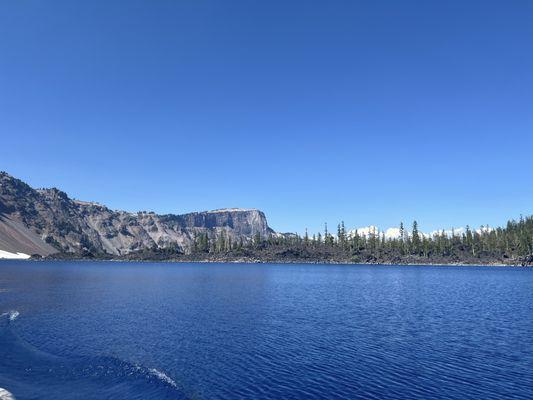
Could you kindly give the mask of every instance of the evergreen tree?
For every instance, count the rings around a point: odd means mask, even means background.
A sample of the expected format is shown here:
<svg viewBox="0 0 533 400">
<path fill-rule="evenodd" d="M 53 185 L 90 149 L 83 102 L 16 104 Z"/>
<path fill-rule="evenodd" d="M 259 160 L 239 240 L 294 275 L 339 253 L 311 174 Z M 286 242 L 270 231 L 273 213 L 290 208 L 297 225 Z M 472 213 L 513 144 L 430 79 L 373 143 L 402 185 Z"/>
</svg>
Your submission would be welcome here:
<svg viewBox="0 0 533 400">
<path fill-rule="evenodd" d="M 401 222 L 400 225 L 399 230 L 399 234 L 400 246 L 401 254 L 405 254 L 405 231 L 403 222 Z"/>
<path fill-rule="evenodd" d="M 346 231 L 344 221 L 341 221 L 340 227 L 339 230 L 339 239 L 341 247 L 343 250 L 346 249 L 347 245 Z"/>
<path fill-rule="evenodd" d="M 412 244 L 412 251 L 415 255 L 420 253 L 420 238 L 418 230 L 418 224 L 416 220 L 413 222 L 412 233 L 412 240 L 411 238 Z"/>
<path fill-rule="evenodd" d="M 218 228 L 210 230 L 192 232 L 190 252 L 195 253 L 231 252 L 247 247 L 251 252 L 267 250 L 266 254 L 282 254 L 290 250 L 297 250 L 289 254 L 303 254 L 323 260 L 367 260 L 374 259 L 381 263 L 397 259 L 404 260 L 405 255 L 410 254 L 422 257 L 421 262 L 429 261 L 445 262 L 449 261 L 480 262 L 499 261 L 504 262 L 509 261 L 517 263 L 533 255 L 533 216 L 510 220 L 505 227 L 491 229 L 487 226 L 482 226 L 477 231 L 467 226 L 463 235 L 458 235 L 456 230 L 452 228 L 452 234 L 448 235 L 442 230 L 429 237 L 419 233 L 418 222 L 414 221 L 411 235 L 406 231 L 403 223 L 400 223 L 399 238 L 387 238 L 384 232 L 371 230 L 367 235 L 360 235 L 357 230 L 347 236 L 344 222 L 338 223 L 336 236 L 330 234 L 326 223 L 324 225 L 324 236 L 320 233 L 313 235 L 311 240 L 307 228 L 303 237 L 297 234 L 261 237 L 258 232 L 251 237 L 233 238 L 227 228 Z M 155 246 L 152 251 L 174 257 L 181 250 L 177 245 Z"/>
<path fill-rule="evenodd" d="M 193 253 L 194 253 L 198 252 L 199 248 L 199 240 L 198 236 L 196 232 L 194 232 L 193 245 Z"/>
<path fill-rule="evenodd" d="M 470 228 L 467 224 L 466 228 L 465 239 L 465 245 L 467 250 L 473 254 L 471 255 L 475 255 L 475 250 L 473 242 L 473 236 Z"/>
</svg>

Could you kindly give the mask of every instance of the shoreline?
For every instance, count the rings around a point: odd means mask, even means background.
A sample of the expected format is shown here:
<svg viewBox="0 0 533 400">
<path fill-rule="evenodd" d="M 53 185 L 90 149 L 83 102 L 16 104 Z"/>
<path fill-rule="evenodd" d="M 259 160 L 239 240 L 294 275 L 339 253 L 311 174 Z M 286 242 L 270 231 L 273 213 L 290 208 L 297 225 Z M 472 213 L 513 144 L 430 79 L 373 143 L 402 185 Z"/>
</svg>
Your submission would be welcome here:
<svg viewBox="0 0 533 400">
<path fill-rule="evenodd" d="M 366 262 L 328 261 L 290 260 L 262 260 L 244 259 L 214 260 L 210 259 L 198 260 L 170 259 L 163 260 L 151 259 L 147 259 L 85 258 L 81 257 L 79 258 L 46 258 L 12 259 L 2 258 L 0 262 L 5 261 L 30 262 L 45 262 L 49 261 L 58 262 L 104 262 L 127 263 L 165 263 L 188 264 L 279 264 L 284 265 L 298 264 L 321 265 L 342 265 L 381 266 L 420 266 L 463 267 L 533 267 L 531 264 L 525 265 L 518 263 L 463 263 L 459 262 L 449 263 L 422 262 L 418 263 L 386 262 L 374 262 L 370 263 Z"/>
</svg>

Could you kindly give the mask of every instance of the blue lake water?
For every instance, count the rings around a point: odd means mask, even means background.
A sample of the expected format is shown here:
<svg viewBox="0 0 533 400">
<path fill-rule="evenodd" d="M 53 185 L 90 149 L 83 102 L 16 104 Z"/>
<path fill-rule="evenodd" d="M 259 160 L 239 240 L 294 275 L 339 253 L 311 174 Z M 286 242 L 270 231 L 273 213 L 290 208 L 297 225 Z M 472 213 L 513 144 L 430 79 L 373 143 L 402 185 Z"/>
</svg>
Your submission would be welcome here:
<svg viewBox="0 0 533 400">
<path fill-rule="evenodd" d="M 533 399 L 533 269 L 497 267 L 419 267 L 393 266 L 198 264 L 84 262 L 37 262 L 1 261 L 0 270 L 0 385 L 18 399 L 403 399 Z"/>
</svg>

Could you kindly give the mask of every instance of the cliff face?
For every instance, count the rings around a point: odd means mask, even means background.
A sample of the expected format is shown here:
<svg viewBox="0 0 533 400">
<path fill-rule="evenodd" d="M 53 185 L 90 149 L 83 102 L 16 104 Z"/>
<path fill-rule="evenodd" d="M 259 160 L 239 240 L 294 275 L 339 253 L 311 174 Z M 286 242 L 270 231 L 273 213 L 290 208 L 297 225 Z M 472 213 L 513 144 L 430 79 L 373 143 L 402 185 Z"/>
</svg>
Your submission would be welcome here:
<svg viewBox="0 0 533 400">
<path fill-rule="evenodd" d="M 0 176 L 0 250 L 30 254 L 48 255 L 56 252 L 85 253 L 123 255 L 131 252 L 154 248 L 165 249 L 175 249 L 187 253 L 191 250 L 196 235 L 205 234 L 213 238 L 223 231 L 226 237 L 235 240 L 249 241 L 256 234 L 266 237 L 274 232 L 268 226 L 265 215 L 261 211 L 254 209 L 227 209 L 192 213 L 181 215 L 161 215 L 146 212 L 132 213 L 111 210 L 99 204 L 70 199 L 65 193 L 57 189 L 34 189 L 25 183 L 2 172 Z"/>
</svg>

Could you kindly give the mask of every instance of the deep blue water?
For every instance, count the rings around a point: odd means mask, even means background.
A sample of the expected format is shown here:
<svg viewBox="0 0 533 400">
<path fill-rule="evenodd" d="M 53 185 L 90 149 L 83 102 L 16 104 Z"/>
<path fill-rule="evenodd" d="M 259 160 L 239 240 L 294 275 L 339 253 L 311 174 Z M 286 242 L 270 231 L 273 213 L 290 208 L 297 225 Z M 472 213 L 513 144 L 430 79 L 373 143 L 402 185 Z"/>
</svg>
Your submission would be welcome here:
<svg viewBox="0 0 533 400">
<path fill-rule="evenodd" d="M 533 399 L 533 269 L 494 267 L 421 267 L 313 265 L 289 265 L 51 262 L 25 262 L 0 261 L 0 314 L 5 313 L 0 319 L 0 386 L 20 399 L 401 399 Z"/>
</svg>

